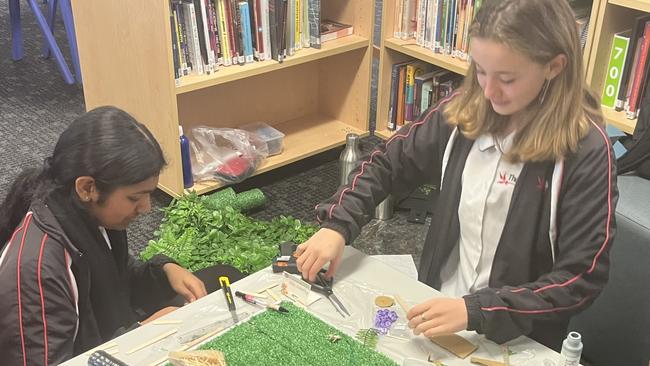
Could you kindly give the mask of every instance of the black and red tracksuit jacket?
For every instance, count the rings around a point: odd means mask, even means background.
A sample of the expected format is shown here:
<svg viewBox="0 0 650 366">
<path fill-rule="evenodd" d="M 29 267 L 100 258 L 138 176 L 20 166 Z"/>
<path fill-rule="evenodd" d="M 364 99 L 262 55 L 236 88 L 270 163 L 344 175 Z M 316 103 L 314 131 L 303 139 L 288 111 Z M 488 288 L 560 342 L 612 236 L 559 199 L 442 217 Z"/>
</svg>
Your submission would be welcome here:
<svg viewBox="0 0 650 366">
<path fill-rule="evenodd" d="M 468 329 L 476 331 L 499 343 L 527 335 L 556 350 L 564 338 L 569 317 L 586 308 L 599 294 L 608 280 L 609 253 L 616 229 L 615 210 L 618 194 L 616 183 L 615 159 L 607 136 L 602 127 L 592 123 L 592 128 L 580 142 L 577 151 L 558 161 L 526 162 L 515 187 L 510 207 L 494 259 L 488 287 L 464 297 L 468 313 Z M 441 286 L 440 273 L 453 248 L 458 245 L 460 228 L 458 210 L 462 187 L 462 176 L 466 159 L 474 141 L 466 138 L 446 122 L 441 109 L 456 95 L 452 95 L 427 111 L 415 122 L 405 126 L 371 153 L 349 177 L 351 184 L 340 187 L 334 196 L 316 207 L 317 217 L 323 227 L 334 229 L 342 234 L 348 244 L 358 235 L 362 226 L 371 219 L 376 206 L 390 193 L 398 198 L 406 196 L 420 185 L 433 182 L 440 183 L 441 188 L 424 247 L 419 269 L 419 280 L 437 289 Z"/>
<path fill-rule="evenodd" d="M 101 338 L 97 315 L 94 311 L 89 296 L 92 281 L 85 256 L 68 238 L 48 207 L 40 203 L 34 203 L 4 247 L 0 261 L 0 364 L 21 366 L 34 365 L 55 365 L 109 340 Z M 155 298 L 160 291 L 172 291 L 161 266 L 171 259 L 160 256 L 144 263 L 135 260 L 128 252 L 125 232 L 122 240 L 110 241 L 114 251 L 120 247 L 118 252 L 124 254 L 116 257 L 116 263 L 123 276 L 112 280 L 129 282 L 131 302 L 136 312 L 138 308 L 136 298 Z M 120 326 L 113 336 L 123 333 L 129 329 Z"/>
</svg>

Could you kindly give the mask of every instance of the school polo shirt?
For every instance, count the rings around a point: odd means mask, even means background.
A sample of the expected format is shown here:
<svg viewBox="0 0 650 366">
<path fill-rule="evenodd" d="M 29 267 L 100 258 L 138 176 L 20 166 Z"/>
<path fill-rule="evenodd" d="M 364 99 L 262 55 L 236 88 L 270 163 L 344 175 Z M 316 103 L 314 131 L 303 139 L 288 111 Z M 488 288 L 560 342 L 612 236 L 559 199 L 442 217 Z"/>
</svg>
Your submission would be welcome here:
<svg viewBox="0 0 650 366">
<path fill-rule="evenodd" d="M 516 182 L 523 167 L 523 163 L 510 163 L 502 155 L 510 149 L 515 134 L 512 133 L 503 139 L 499 139 L 487 134 L 477 138 L 469 153 L 462 176 L 462 189 L 458 212 L 460 224 L 459 240 L 441 272 L 441 292 L 445 295 L 458 298 L 488 286 L 492 265 L 501 234 L 504 227 Z"/>
</svg>

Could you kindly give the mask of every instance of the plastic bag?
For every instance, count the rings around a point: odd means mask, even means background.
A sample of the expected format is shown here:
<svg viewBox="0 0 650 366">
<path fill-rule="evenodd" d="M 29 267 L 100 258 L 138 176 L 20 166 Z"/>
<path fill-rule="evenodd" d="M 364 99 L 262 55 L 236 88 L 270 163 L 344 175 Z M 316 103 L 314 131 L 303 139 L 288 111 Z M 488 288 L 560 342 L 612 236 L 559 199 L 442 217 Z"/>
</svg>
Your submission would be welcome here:
<svg viewBox="0 0 650 366">
<path fill-rule="evenodd" d="M 203 126 L 191 128 L 190 143 L 192 154 L 192 172 L 195 181 L 215 179 L 228 184 L 238 183 L 251 176 L 259 165 L 268 155 L 268 149 L 267 144 L 253 133 L 239 129 L 223 128 L 215 128 Z"/>
</svg>

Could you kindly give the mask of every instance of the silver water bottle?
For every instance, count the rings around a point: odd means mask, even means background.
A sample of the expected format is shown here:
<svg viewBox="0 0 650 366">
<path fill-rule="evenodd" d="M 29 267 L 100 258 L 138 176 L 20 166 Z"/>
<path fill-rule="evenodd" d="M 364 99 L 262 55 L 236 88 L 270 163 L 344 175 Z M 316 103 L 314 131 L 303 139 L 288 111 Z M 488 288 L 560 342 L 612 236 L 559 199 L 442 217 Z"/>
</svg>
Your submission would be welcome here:
<svg viewBox="0 0 650 366">
<path fill-rule="evenodd" d="M 375 210 L 375 218 L 379 220 L 390 220 L 393 216 L 393 197 L 390 195 L 388 195 L 385 200 L 378 205 Z"/>
<path fill-rule="evenodd" d="M 341 186 L 349 183 L 348 178 L 349 174 L 359 165 L 362 155 L 359 146 L 360 135 L 349 133 L 346 137 L 346 146 L 339 158 L 339 182 Z"/>
</svg>

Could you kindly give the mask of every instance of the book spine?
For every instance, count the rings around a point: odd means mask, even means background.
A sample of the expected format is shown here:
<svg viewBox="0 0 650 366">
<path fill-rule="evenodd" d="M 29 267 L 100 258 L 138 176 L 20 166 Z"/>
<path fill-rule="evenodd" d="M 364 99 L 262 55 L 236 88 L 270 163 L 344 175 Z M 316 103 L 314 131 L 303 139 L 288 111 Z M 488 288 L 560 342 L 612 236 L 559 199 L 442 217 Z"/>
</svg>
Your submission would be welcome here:
<svg viewBox="0 0 650 366">
<path fill-rule="evenodd" d="M 620 89 L 621 76 L 623 72 L 623 68 L 629 45 L 629 37 L 625 37 L 620 35 L 614 35 L 607 72 L 605 83 L 601 98 L 601 105 L 610 108 L 615 108 L 616 99 L 619 93 Z"/>
<path fill-rule="evenodd" d="M 643 34 L 645 21 L 650 20 L 650 15 L 646 15 L 641 17 L 637 17 L 635 20 L 630 37 L 630 44 L 626 56 L 626 61 L 623 68 L 623 73 L 621 77 L 621 86 L 615 104 L 615 109 L 618 111 L 622 111 L 628 96 L 627 91 L 627 85 L 630 84 L 631 75 L 633 75 L 632 71 L 634 67 L 632 62 L 636 61 L 635 57 L 635 53 L 637 49 L 638 40 L 640 39 Z"/>
<path fill-rule="evenodd" d="M 421 93 L 420 108 L 420 113 L 422 113 L 428 109 L 430 107 L 431 103 L 432 81 L 433 80 L 426 80 L 422 85 Z"/>
<path fill-rule="evenodd" d="M 221 40 L 222 49 L 223 57 L 223 62 L 226 67 L 232 65 L 232 55 L 227 15 L 225 2 L 228 0 L 218 0 L 218 5 L 217 12 L 219 24 L 219 33 Z"/>
<path fill-rule="evenodd" d="M 398 86 L 397 109 L 396 124 L 398 128 L 404 125 L 405 112 L 404 112 L 406 84 L 406 66 L 400 66 Z"/>
<path fill-rule="evenodd" d="M 395 3 L 395 8 L 394 31 L 394 38 L 401 39 L 402 39 L 403 35 L 402 29 L 403 11 L 405 4 L 404 4 L 406 0 L 396 0 Z"/>
<path fill-rule="evenodd" d="M 320 0 L 308 0 L 309 10 L 309 27 L 310 47 L 321 49 L 320 39 L 321 41 L 320 32 Z"/>
<path fill-rule="evenodd" d="M 277 9 L 279 0 L 269 0 L 269 28 L 270 32 L 271 52 L 271 56 L 273 60 L 279 61 L 279 54 L 278 31 L 278 24 L 277 20 L 278 18 Z"/>
<path fill-rule="evenodd" d="M 234 23 L 235 9 L 233 9 L 232 2 L 231 0 L 224 0 L 225 7 L 225 16 L 228 28 L 228 33 L 230 49 L 230 53 L 232 61 L 232 64 L 239 64 L 239 59 L 238 35 L 237 33 L 236 24 Z"/>
<path fill-rule="evenodd" d="M 213 42 L 210 34 L 211 28 L 209 20 L 209 8 L 207 4 L 207 0 L 198 0 L 202 20 L 203 34 L 203 41 L 205 44 L 205 49 L 207 65 L 207 69 L 208 73 L 215 71 L 215 67 L 216 61 L 212 46 Z"/>
<path fill-rule="evenodd" d="M 396 130 L 396 115 L 397 111 L 396 106 L 397 106 L 398 90 L 399 76 L 400 64 L 393 64 L 391 72 L 391 83 L 389 107 L 387 126 L 388 130 Z"/>
<path fill-rule="evenodd" d="M 181 44 L 181 48 L 183 71 L 183 75 L 188 75 L 192 70 L 192 62 L 188 44 L 186 19 L 184 13 L 184 9 L 181 3 L 175 3 L 176 13 L 178 21 L 178 32 Z"/>
<path fill-rule="evenodd" d="M 261 10 L 263 33 L 263 46 L 265 55 L 264 58 L 266 60 L 271 60 L 271 47 L 270 32 L 269 21 L 270 17 L 269 4 L 269 0 L 261 0 Z"/>
<path fill-rule="evenodd" d="M 628 119 L 634 119 L 637 117 L 638 109 L 638 105 L 641 97 L 640 92 L 644 76 L 645 66 L 647 61 L 650 42 L 650 20 L 645 25 L 643 40 L 639 56 L 639 61 L 635 71 L 628 108 L 626 111 L 626 115 Z"/>
<path fill-rule="evenodd" d="M 190 50 L 192 54 L 192 64 L 194 68 L 194 72 L 198 75 L 202 75 L 204 72 L 203 67 L 203 63 L 200 49 L 200 45 L 197 22 L 196 21 L 196 14 L 194 4 L 190 3 L 189 4 L 185 4 L 186 16 L 188 20 L 188 26 Z"/>
<path fill-rule="evenodd" d="M 173 12 L 169 15 L 171 33 L 172 43 L 173 67 L 175 83 L 178 85 L 181 74 L 179 71 L 180 67 L 178 59 L 179 53 L 178 42 L 178 38 L 176 30 L 174 16 Z"/>
<path fill-rule="evenodd" d="M 256 45 L 255 54 L 256 59 L 260 61 L 265 61 L 264 38 L 264 31 L 262 19 L 264 15 L 262 13 L 262 7 L 261 0 L 255 0 L 254 16 L 255 32 Z"/>
<path fill-rule="evenodd" d="M 302 16 L 302 11 L 301 4 L 302 0 L 291 0 L 295 2 L 295 19 L 294 42 L 294 47 L 296 51 L 302 49 L 302 41 L 301 34 L 302 24 L 301 20 Z"/>
<path fill-rule="evenodd" d="M 287 0 L 287 10 L 285 28 L 286 42 L 286 47 L 289 56 L 294 55 L 295 53 L 295 4 L 296 6 L 295 0 Z"/>
<path fill-rule="evenodd" d="M 301 21 L 302 27 L 301 33 L 302 41 L 302 48 L 306 48 L 310 47 L 309 34 L 309 13 L 308 0 L 302 0 L 301 10 L 302 8 L 302 23 Z"/>
<path fill-rule="evenodd" d="M 235 43 L 237 44 L 238 64 L 245 64 L 246 60 L 245 55 L 243 37 L 243 30 L 242 26 L 240 10 L 238 4 L 238 0 L 232 0 L 232 14 L 233 26 L 235 38 Z"/>
<path fill-rule="evenodd" d="M 211 29 L 210 30 L 211 43 L 215 54 L 215 64 L 217 67 L 223 65 L 223 57 L 221 49 L 221 45 L 219 37 L 218 20 L 216 9 L 215 0 L 208 0 L 208 5 Z"/>
<path fill-rule="evenodd" d="M 405 119 L 404 123 L 409 123 L 413 121 L 413 113 L 414 79 L 416 66 L 413 64 L 409 64 L 406 68 L 406 84 L 405 107 Z"/>
<path fill-rule="evenodd" d="M 241 22 L 243 33 L 243 40 L 245 56 L 245 62 L 254 62 L 254 56 L 252 44 L 252 37 L 250 21 L 249 6 L 248 2 L 242 0 L 239 4 L 239 8 L 241 16 Z"/>
</svg>

